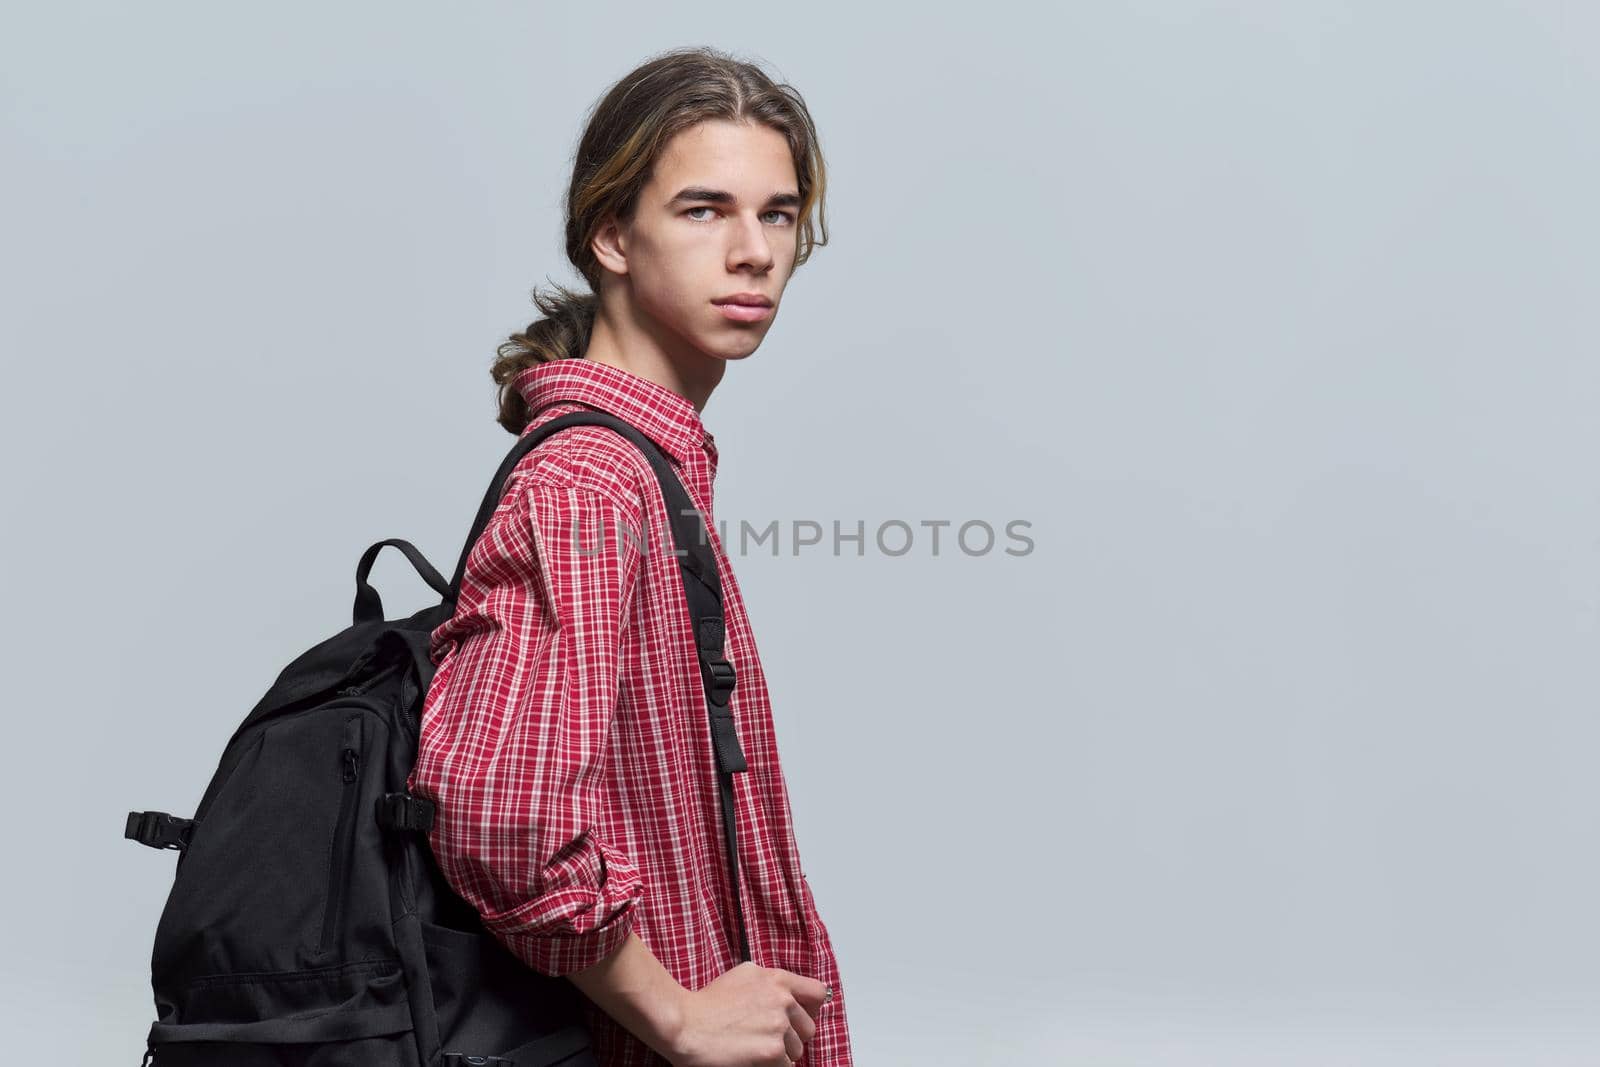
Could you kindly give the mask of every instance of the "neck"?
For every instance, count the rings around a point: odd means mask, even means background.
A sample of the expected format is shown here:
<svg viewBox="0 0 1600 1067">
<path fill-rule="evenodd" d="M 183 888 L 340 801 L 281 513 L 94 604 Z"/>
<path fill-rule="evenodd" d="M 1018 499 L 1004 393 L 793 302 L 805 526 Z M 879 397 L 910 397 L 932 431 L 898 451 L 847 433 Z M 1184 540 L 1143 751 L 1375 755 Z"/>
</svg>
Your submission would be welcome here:
<svg viewBox="0 0 1600 1067">
<path fill-rule="evenodd" d="M 692 348 L 676 337 L 668 339 L 653 331 L 635 314 L 617 312 L 606 300 L 602 300 L 582 358 L 616 367 L 663 386 L 690 401 L 698 412 L 702 412 L 712 392 L 719 383 L 726 368 L 726 362 Z"/>
</svg>

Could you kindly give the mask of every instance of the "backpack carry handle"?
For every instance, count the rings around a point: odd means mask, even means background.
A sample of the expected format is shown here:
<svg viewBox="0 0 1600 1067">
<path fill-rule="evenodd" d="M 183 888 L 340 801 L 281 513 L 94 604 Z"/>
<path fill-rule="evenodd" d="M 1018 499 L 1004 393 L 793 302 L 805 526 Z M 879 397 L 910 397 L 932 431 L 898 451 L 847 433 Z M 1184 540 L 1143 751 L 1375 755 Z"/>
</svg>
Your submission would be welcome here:
<svg viewBox="0 0 1600 1067">
<path fill-rule="evenodd" d="M 393 546 L 401 550 L 427 584 L 442 596 L 449 596 L 451 587 L 442 576 L 411 543 L 402 539 L 392 538 L 376 542 L 364 552 L 358 564 L 356 575 L 357 590 L 353 610 L 353 620 L 356 624 L 385 621 L 380 594 L 368 582 L 369 574 L 379 552 L 386 546 Z"/>
</svg>

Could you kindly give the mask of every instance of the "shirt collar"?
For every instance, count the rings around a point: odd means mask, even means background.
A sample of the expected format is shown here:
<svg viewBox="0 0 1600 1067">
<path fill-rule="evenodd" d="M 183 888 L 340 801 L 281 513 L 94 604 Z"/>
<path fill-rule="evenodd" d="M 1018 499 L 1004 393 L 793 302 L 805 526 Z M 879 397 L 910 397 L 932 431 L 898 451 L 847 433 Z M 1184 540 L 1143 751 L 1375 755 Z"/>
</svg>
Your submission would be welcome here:
<svg viewBox="0 0 1600 1067">
<path fill-rule="evenodd" d="M 572 401 L 615 415 L 637 428 L 681 464 L 688 464 L 695 454 L 704 454 L 715 469 L 717 453 L 714 437 L 704 426 L 692 402 L 667 387 L 614 366 L 579 356 L 537 363 L 518 372 L 511 382 L 526 402 L 531 416 L 550 404 Z"/>
</svg>

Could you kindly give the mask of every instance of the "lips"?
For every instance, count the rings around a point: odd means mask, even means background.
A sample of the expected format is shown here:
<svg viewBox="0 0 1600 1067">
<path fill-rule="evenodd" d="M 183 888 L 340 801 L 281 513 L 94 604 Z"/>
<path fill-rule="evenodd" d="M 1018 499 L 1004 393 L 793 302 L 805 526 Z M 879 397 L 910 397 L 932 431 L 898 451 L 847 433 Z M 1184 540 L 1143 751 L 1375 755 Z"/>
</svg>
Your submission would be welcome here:
<svg viewBox="0 0 1600 1067">
<path fill-rule="evenodd" d="M 735 305 L 751 307 L 771 307 L 772 303 L 770 299 L 763 295 L 755 293 L 740 293 L 715 299 L 711 302 L 717 305 Z"/>
<path fill-rule="evenodd" d="M 770 304 L 757 302 L 736 302 L 730 300 L 714 303 L 721 315 L 728 321 L 740 323 L 754 323 L 768 320 L 775 313 Z"/>
</svg>

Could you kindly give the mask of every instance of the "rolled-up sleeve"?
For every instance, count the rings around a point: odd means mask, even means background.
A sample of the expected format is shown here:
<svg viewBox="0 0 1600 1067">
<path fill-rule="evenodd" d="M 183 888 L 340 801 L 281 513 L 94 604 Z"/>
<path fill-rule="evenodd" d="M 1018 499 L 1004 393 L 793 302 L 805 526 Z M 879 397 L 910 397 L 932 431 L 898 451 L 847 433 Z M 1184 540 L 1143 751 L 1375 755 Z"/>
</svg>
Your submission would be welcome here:
<svg viewBox="0 0 1600 1067">
<path fill-rule="evenodd" d="M 631 932 L 644 887 L 639 867 L 607 838 L 609 750 L 618 695 L 621 648 L 639 575 L 642 513 L 624 508 L 609 492 L 530 476 L 513 505 L 499 509 L 470 556 L 456 615 L 434 633 L 436 671 L 425 702 L 417 762 L 407 784 L 415 794 L 435 801 L 436 815 L 429 839 L 445 879 L 482 915 L 485 927 L 530 967 L 547 975 L 563 975 L 595 964 L 619 947 Z"/>
</svg>

